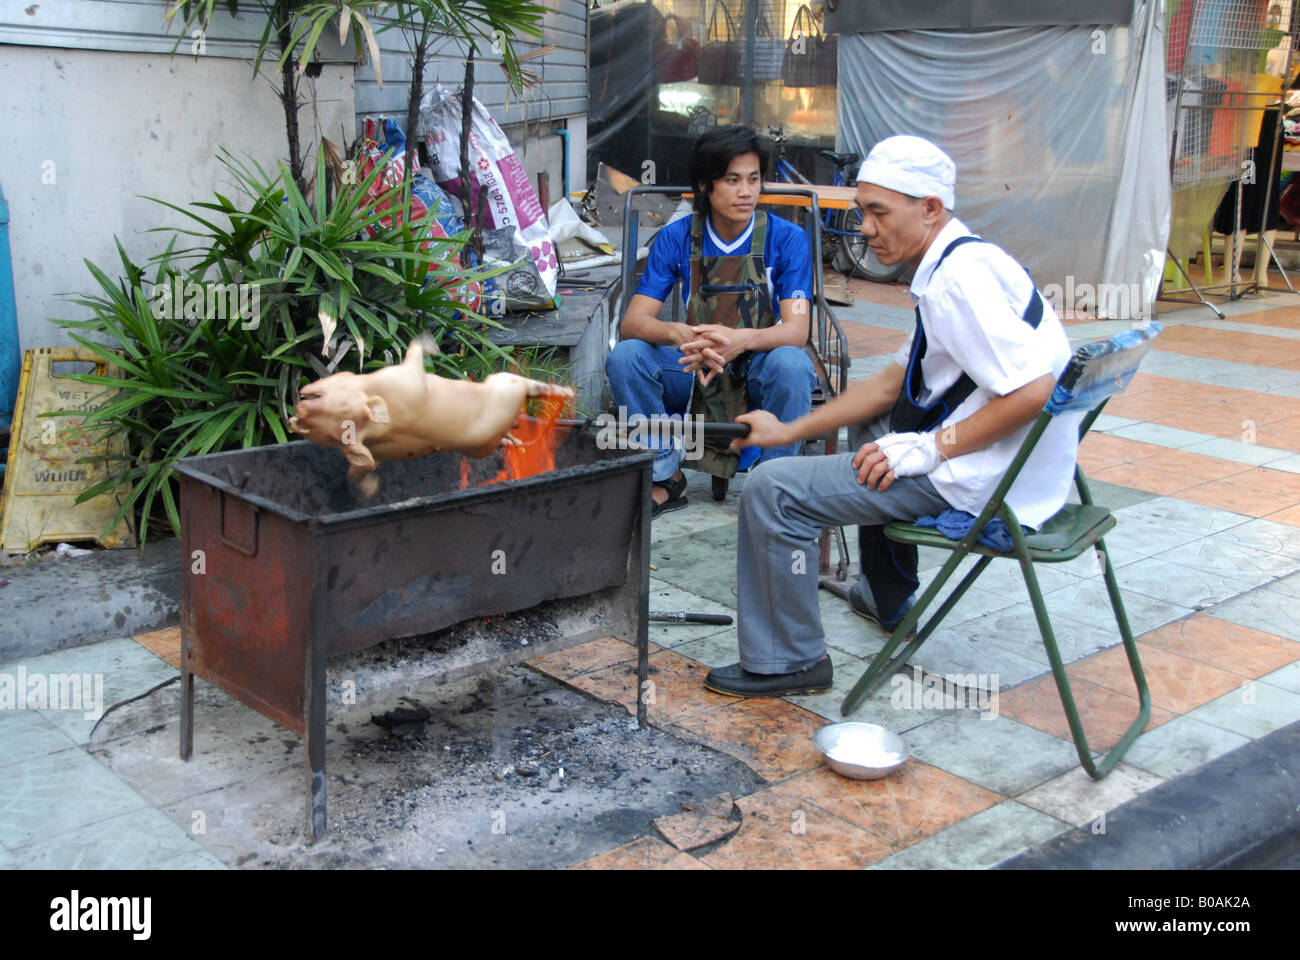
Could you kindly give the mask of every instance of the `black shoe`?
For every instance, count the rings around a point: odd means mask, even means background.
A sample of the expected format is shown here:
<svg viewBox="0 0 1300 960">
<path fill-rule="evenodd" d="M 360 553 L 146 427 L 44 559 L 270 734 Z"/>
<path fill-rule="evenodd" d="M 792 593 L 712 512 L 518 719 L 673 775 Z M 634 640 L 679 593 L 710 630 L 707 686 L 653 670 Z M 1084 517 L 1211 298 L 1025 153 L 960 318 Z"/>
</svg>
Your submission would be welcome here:
<svg viewBox="0 0 1300 960">
<path fill-rule="evenodd" d="M 828 693 L 831 689 L 833 676 L 832 664 L 828 654 L 811 667 L 793 673 L 777 674 L 761 674 L 749 672 L 737 664 L 716 668 L 709 672 L 704 681 L 705 688 L 715 692 L 744 697 L 774 697 Z"/>
<path fill-rule="evenodd" d="M 657 518 L 662 513 L 678 509 L 688 505 L 688 499 L 684 494 L 688 484 L 684 475 L 675 480 L 671 478 L 654 484 L 664 487 L 668 494 L 668 499 L 662 503 L 656 503 L 652 501 L 652 508 L 651 515 L 652 519 Z"/>
<path fill-rule="evenodd" d="M 878 625 L 891 636 L 914 605 L 914 597 L 909 597 L 903 604 L 896 618 L 889 621 L 883 620 L 878 613 L 866 587 L 863 581 L 859 580 L 850 590 L 848 596 L 848 603 L 851 610 L 860 616 Z"/>
</svg>

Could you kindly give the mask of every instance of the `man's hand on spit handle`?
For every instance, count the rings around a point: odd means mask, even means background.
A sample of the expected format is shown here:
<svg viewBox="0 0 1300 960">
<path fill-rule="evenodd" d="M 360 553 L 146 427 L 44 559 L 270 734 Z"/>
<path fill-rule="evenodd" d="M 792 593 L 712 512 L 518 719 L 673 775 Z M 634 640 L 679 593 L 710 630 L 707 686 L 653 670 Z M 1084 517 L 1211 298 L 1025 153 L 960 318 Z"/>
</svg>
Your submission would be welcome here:
<svg viewBox="0 0 1300 960">
<path fill-rule="evenodd" d="M 790 425 L 782 422 L 772 413 L 762 410 L 754 410 L 738 416 L 735 422 L 748 425 L 751 429 L 747 437 L 734 439 L 730 446 L 730 450 L 739 451 L 745 447 L 754 446 L 763 448 L 785 446 L 794 442 Z"/>
<path fill-rule="evenodd" d="M 736 417 L 736 422 L 748 425 L 751 429 L 747 437 L 734 439 L 730 446 L 731 450 L 738 451 L 750 445 L 765 448 L 789 445 L 803 438 L 793 424 L 784 423 L 768 411 L 754 410 Z M 853 468 L 857 471 L 859 482 L 865 484 L 868 489 L 886 490 L 897 478 L 885 453 L 876 443 L 867 443 L 859 449 L 852 462 Z"/>
</svg>

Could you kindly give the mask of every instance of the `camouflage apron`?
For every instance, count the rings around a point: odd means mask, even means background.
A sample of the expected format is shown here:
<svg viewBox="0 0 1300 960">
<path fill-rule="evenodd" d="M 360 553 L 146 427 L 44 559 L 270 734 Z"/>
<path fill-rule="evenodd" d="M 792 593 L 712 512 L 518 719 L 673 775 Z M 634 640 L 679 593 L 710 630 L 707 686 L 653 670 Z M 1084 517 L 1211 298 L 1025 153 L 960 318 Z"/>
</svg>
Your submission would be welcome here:
<svg viewBox="0 0 1300 960">
<path fill-rule="evenodd" d="M 731 328 L 765 328 L 775 323 L 764 258 L 767 218 L 766 213 L 758 212 L 755 217 L 749 255 L 704 257 L 702 253 L 703 237 L 703 215 L 693 214 L 691 230 L 691 283 L 686 323 L 692 326 L 709 323 Z M 694 377 L 690 413 L 710 422 L 732 422 L 748 409 L 746 378 L 753 353 L 747 350 L 735 358 L 705 386 Z M 739 454 L 726 449 L 730 438 L 706 442 L 702 457 L 691 465 L 720 478 L 732 478 L 739 462 Z"/>
</svg>

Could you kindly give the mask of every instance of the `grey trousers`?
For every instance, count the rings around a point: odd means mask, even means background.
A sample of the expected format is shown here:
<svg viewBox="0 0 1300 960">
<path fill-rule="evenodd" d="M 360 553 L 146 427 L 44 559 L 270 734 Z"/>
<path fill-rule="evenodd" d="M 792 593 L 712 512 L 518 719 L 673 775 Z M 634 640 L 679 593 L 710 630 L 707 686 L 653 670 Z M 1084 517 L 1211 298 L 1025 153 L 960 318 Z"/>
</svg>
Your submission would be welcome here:
<svg viewBox="0 0 1300 960">
<path fill-rule="evenodd" d="M 859 483 L 851 462 L 861 444 L 886 432 L 884 421 L 875 421 L 865 435 L 855 431 L 853 452 L 821 457 L 796 456 L 762 463 L 746 479 L 739 504 L 738 561 L 738 634 L 741 667 L 755 673 L 789 673 L 814 665 L 825 653 L 825 639 L 818 606 L 818 539 L 822 526 L 875 525 L 941 513 L 950 507 L 926 477 L 898 478 L 885 492 L 869 490 Z"/>
</svg>

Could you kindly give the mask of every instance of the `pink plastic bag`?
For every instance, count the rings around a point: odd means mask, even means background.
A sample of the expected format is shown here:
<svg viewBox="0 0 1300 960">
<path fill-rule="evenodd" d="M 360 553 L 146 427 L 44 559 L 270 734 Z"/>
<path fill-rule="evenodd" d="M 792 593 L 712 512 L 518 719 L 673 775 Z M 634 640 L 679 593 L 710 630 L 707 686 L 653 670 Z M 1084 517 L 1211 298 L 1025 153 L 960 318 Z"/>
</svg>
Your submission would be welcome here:
<svg viewBox="0 0 1300 960">
<path fill-rule="evenodd" d="M 501 128 L 479 101 L 474 99 L 468 156 L 471 167 L 471 203 L 478 209 L 480 191 L 487 190 L 487 199 L 483 205 L 488 222 L 486 228 L 497 229 L 513 226 L 519 234 L 519 241 L 530 253 L 545 292 L 539 290 L 532 305 L 550 305 L 554 299 L 558 276 L 558 253 L 552 240 L 543 208 L 527 176 Z M 434 179 L 453 196 L 459 196 L 461 187 L 460 140 L 462 117 L 460 96 L 439 87 L 424 96 L 421 106 L 420 119 Z"/>
</svg>

